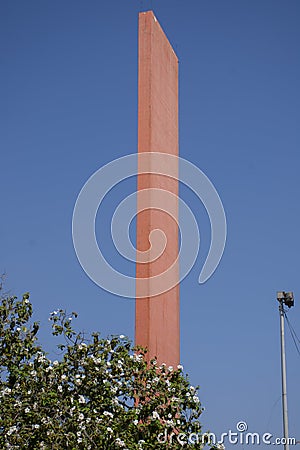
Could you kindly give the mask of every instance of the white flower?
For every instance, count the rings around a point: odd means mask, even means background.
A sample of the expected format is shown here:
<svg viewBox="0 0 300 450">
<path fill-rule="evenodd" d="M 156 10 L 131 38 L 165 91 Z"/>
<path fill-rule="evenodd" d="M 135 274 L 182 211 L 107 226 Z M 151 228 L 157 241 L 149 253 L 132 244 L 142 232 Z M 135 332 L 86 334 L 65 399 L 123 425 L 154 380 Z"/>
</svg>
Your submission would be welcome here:
<svg viewBox="0 0 300 450">
<path fill-rule="evenodd" d="M 33 428 L 38 429 L 40 428 L 40 425 L 39 424 L 35 424 L 34 423 Z"/>
<path fill-rule="evenodd" d="M 104 411 L 103 415 L 107 416 L 111 418 L 113 418 L 113 414 L 111 412 L 105 411 Z"/>
<path fill-rule="evenodd" d="M 63 388 L 60 384 L 58 387 L 58 391 L 61 392 L 63 391 Z"/>
<path fill-rule="evenodd" d="M 83 403 L 82 404 L 86 402 L 84 397 L 85 396 L 81 395 L 79 397 L 79 403 Z"/>
<path fill-rule="evenodd" d="M 11 393 L 11 389 L 7 387 L 2 391 L 3 396 L 4 395 L 6 395 Z"/>
<path fill-rule="evenodd" d="M 169 366 L 168 369 L 171 373 L 173 370 L 173 366 Z"/>
<path fill-rule="evenodd" d="M 64 373 L 61 377 L 61 380 L 66 380 L 67 378 L 67 377 Z"/>
<path fill-rule="evenodd" d="M 158 419 L 159 421 L 160 417 L 158 413 L 156 412 L 158 411 L 153 411 L 152 414 L 152 418 L 154 419 Z"/>
<path fill-rule="evenodd" d="M 108 427 L 107 426 L 107 430 L 109 433 L 113 433 L 113 432 L 112 428 Z"/>
<path fill-rule="evenodd" d="M 17 427 L 15 426 L 11 426 L 13 427 L 10 427 L 7 433 L 9 435 L 10 435 L 16 431 L 17 431 Z"/>
<path fill-rule="evenodd" d="M 138 421 L 139 422 L 136 418 L 133 422 L 134 425 L 138 425 Z"/>
<path fill-rule="evenodd" d="M 84 414 L 82 413 L 80 413 L 78 417 L 80 419 L 78 420 L 83 420 L 84 418 Z"/>
<path fill-rule="evenodd" d="M 115 441 L 115 444 L 120 447 L 125 447 L 125 442 L 123 441 L 119 438 L 118 437 Z"/>
<path fill-rule="evenodd" d="M 53 362 L 53 366 L 58 366 L 59 364 L 60 363 L 56 360 L 54 361 Z"/>
<path fill-rule="evenodd" d="M 120 337 L 120 339 L 124 339 L 126 337 L 122 334 L 118 337 Z"/>
<path fill-rule="evenodd" d="M 84 343 L 82 343 L 78 345 L 78 349 L 81 350 L 87 347 L 88 346 Z"/>
<path fill-rule="evenodd" d="M 37 359 L 38 362 L 44 362 L 46 359 L 44 355 L 40 355 Z"/>
<path fill-rule="evenodd" d="M 29 413 L 30 412 L 30 408 L 28 407 L 26 407 L 24 411 L 25 413 Z"/>
<path fill-rule="evenodd" d="M 177 364 L 177 369 L 179 370 L 183 370 L 183 366 L 179 364 L 178 366 Z"/>
</svg>

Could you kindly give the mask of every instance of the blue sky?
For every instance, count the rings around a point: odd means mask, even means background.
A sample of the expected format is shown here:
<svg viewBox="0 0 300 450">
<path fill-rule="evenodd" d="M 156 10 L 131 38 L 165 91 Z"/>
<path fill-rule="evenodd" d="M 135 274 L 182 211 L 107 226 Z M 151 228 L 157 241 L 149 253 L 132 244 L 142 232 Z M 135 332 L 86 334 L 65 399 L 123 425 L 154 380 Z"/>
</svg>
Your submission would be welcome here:
<svg viewBox="0 0 300 450">
<path fill-rule="evenodd" d="M 300 76 L 300 5 L 298 1 L 254 0 L 242 2 L 238 0 L 136 1 L 27 1 L 0 2 L 1 84 L 1 174 L 0 271 L 7 273 L 7 288 L 18 295 L 30 290 L 36 318 L 42 325 L 41 340 L 53 355 L 55 349 L 48 330 L 48 314 L 57 307 L 79 312 L 78 327 L 86 331 L 99 330 L 104 335 L 125 333 L 133 339 L 134 321 L 134 301 L 119 298 L 102 290 L 87 277 L 77 261 L 72 242 L 71 227 L 73 207 L 81 187 L 93 172 L 113 159 L 135 152 L 137 148 L 137 17 L 140 10 L 153 9 L 180 60 L 180 155 L 197 165 L 212 180 L 222 199 L 228 220 L 228 241 L 222 261 L 212 278 L 202 286 L 196 283 L 210 243 L 209 222 L 204 209 L 195 196 L 182 186 L 181 194 L 196 216 L 201 232 L 201 249 L 195 267 L 181 285 L 181 359 L 192 383 L 201 385 L 200 398 L 206 409 L 203 419 L 204 426 L 219 433 L 234 430 L 238 420 L 246 420 L 251 431 L 282 436 L 280 391 L 279 319 L 276 290 L 294 290 L 297 304 L 289 313 L 290 320 L 300 336 L 299 293 L 300 216 L 299 212 Z M 298 385 L 300 360 L 291 339 L 287 334 L 287 346 L 290 435 L 299 438 L 300 394 Z M 136 187 L 133 179 L 113 190 L 97 217 L 97 226 L 109 231 L 110 218 L 116 205 Z M 113 265 L 133 273 L 133 267 L 125 264 L 114 250 L 108 236 L 100 244 Z"/>
</svg>

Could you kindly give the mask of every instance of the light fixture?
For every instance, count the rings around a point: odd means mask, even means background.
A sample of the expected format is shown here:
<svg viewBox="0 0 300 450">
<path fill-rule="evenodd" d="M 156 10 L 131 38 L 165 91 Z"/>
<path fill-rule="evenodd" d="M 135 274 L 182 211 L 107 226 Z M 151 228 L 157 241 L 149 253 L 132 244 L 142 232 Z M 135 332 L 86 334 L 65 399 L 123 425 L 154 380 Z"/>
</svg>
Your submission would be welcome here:
<svg viewBox="0 0 300 450">
<path fill-rule="evenodd" d="M 289 308 L 292 308 L 290 307 L 294 306 L 294 299 L 293 292 L 288 292 L 281 291 L 277 292 L 277 299 L 280 303 L 285 305 Z"/>
</svg>

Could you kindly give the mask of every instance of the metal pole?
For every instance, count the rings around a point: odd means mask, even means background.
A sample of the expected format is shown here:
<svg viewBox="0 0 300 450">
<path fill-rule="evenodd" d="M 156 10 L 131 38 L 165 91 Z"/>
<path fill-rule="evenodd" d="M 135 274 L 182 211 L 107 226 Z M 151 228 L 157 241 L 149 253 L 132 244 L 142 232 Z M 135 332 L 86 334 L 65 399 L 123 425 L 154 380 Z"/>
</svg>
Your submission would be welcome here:
<svg viewBox="0 0 300 450">
<path fill-rule="evenodd" d="M 282 399 L 283 421 L 283 427 L 285 442 L 284 446 L 284 450 L 289 450 L 288 434 L 288 417 L 287 396 L 286 373 L 286 365 L 285 348 L 284 325 L 284 310 L 283 301 L 281 301 L 279 306 L 280 316 L 280 323 L 281 345 L 281 361 L 282 383 Z"/>
</svg>

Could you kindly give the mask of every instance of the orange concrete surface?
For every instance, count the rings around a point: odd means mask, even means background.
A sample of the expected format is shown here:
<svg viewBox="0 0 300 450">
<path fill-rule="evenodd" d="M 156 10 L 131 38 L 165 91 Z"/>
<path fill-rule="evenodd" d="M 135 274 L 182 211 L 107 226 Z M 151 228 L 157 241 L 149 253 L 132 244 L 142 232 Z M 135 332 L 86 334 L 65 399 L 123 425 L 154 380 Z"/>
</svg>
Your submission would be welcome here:
<svg viewBox="0 0 300 450">
<path fill-rule="evenodd" d="M 139 13 L 138 101 L 138 153 L 149 152 L 159 152 L 178 155 L 178 59 L 167 38 L 152 11 Z M 179 271 L 178 263 L 176 263 L 176 269 L 173 275 L 176 286 L 165 293 L 150 297 L 136 299 L 135 343 L 149 349 L 148 360 L 156 356 L 159 362 L 176 367 L 180 361 L 179 298 L 179 287 L 178 283 Z M 178 255 L 178 225 L 167 213 L 154 209 L 149 210 L 138 213 L 137 220 L 137 250 L 149 250 L 149 231 L 159 228 L 165 232 L 167 239 L 167 245 L 165 250 L 159 258 L 152 262 L 141 263 L 137 261 L 136 270 L 136 292 L 138 297 L 141 290 L 139 283 L 139 278 L 149 278 L 149 294 L 156 280 L 150 280 L 153 276 L 165 271 L 176 259 Z M 138 191 L 148 188 L 159 188 L 178 195 L 178 181 L 165 176 L 154 174 L 138 174 Z M 178 219 L 178 203 L 176 200 L 175 209 L 175 214 Z M 138 208 L 142 206 L 138 197 Z M 149 164 L 151 166 L 151 158 Z"/>
</svg>

